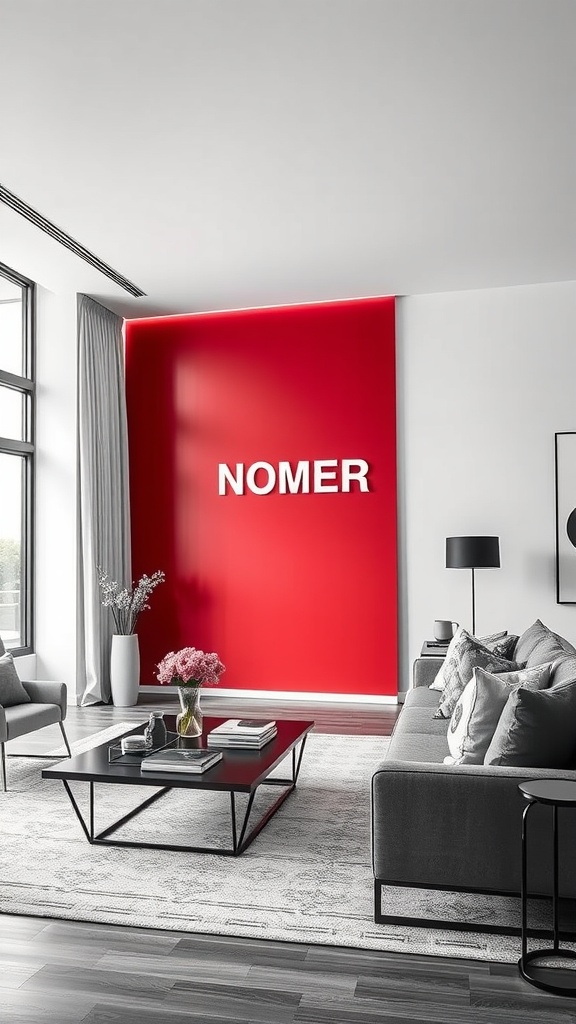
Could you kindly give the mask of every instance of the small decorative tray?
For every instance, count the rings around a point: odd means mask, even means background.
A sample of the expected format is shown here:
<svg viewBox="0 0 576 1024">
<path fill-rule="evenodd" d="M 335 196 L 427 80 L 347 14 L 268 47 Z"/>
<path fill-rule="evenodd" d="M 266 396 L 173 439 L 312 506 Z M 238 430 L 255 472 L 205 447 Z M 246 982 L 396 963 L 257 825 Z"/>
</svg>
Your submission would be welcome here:
<svg viewBox="0 0 576 1024">
<path fill-rule="evenodd" d="M 129 765 L 137 765 L 141 764 L 142 760 L 150 755 L 168 747 L 174 746 L 178 739 L 178 735 L 175 733 L 168 732 L 168 739 L 166 743 L 138 751 L 123 753 L 120 742 L 119 742 L 108 747 L 108 759 L 109 763 L 117 763 Z"/>
</svg>

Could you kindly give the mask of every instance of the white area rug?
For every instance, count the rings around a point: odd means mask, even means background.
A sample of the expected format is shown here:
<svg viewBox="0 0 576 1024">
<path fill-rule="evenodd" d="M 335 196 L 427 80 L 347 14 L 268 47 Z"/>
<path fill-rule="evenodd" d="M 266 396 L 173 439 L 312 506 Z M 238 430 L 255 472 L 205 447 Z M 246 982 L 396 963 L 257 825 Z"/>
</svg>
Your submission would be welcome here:
<svg viewBox="0 0 576 1024">
<path fill-rule="evenodd" d="M 118 722 L 109 727 L 81 740 L 75 741 L 71 746 L 73 754 L 78 754 L 86 751 L 105 742 L 113 740 L 123 735 L 127 732 L 136 727 L 137 723 L 127 721 L 125 722 Z M 65 745 L 61 745 L 47 752 L 46 758 L 67 758 L 68 754 Z M 143 727 L 147 723 L 143 722 Z"/>
<path fill-rule="evenodd" d="M 117 924 L 436 955 L 515 961 L 519 954 L 518 938 L 373 924 L 373 878 L 370 860 L 370 779 L 389 742 L 381 737 L 311 735 L 306 746 L 298 788 L 240 858 L 153 850 L 94 847 L 87 843 L 60 781 L 41 780 L 40 770 L 55 760 L 36 761 L 14 758 L 9 761 L 9 792 L 0 795 L 0 911 Z M 230 843 L 229 795 L 175 790 L 160 799 L 116 834 L 120 838 L 214 845 Z M 96 787 L 96 828 L 102 829 L 152 792 L 135 787 L 102 785 Z M 417 914 L 428 894 L 391 890 L 383 905 L 400 898 L 403 912 Z M 76 752 L 118 735 L 132 726 L 121 723 L 73 746 Z M 277 797 L 276 787 L 267 787 L 255 813 Z M 75 782 L 74 791 L 82 807 L 86 807 L 87 785 Z M 443 893 L 431 895 L 441 916 L 447 916 Z M 466 916 L 466 895 L 454 897 Z"/>
</svg>

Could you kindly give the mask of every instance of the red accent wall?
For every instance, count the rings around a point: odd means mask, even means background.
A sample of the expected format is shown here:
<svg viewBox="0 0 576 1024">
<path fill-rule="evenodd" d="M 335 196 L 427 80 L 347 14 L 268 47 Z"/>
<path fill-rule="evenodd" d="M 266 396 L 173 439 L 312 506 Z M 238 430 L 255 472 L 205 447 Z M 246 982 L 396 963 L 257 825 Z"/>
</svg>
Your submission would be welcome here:
<svg viewBox="0 0 576 1024">
<path fill-rule="evenodd" d="M 217 652 L 227 667 L 220 684 L 223 688 L 378 695 L 397 693 L 396 460 L 394 298 L 373 299 L 130 321 L 126 327 L 126 359 L 130 462 L 133 576 L 163 568 L 168 580 L 152 594 L 151 607 L 139 620 L 143 683 L 155 683 L 155 665 L 166 652 L 187 645 Z M 362 458 L 370 464 L 367 494 L 353 482 L 351 493 L 245 494 L 218 494 L 218 465 L 290 462 Z M 255 479 L 264 484 L 262 470 Z"/>
</svg>

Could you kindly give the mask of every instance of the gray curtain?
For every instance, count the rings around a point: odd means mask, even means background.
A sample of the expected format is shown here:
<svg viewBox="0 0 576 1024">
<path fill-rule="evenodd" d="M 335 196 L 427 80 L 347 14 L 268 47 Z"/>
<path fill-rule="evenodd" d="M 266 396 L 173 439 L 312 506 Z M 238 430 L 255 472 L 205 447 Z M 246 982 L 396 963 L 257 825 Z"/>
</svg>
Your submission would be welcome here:
<svg viewBox="0 0 576 1024">
<path fill-rule="evenodd" d="M 79 295 L 78 300 L 78 465 L 79 487 L 77 656 L 78 692 L 83 706 L 110 700 L 109 661 L 113 626 L 110 610 L 101 606 L 97 574 L 97 566 L 102 566 L 113 579 L 129 585 L 131 575 L 127 423 L 124 378 L 124 350 L 121 318 L 85 295 Z"/>
</svg>

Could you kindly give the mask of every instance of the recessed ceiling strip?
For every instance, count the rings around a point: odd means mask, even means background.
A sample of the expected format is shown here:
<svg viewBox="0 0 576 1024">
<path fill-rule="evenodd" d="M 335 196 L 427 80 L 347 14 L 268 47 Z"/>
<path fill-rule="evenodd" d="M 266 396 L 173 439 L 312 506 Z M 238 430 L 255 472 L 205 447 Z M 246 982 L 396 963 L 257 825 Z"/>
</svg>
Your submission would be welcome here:
<svg viewBox="0 0 576 1024">
<path fill-rule="evenodd" d="M 120 274 L 77 241 L 38 212 L 0 183 L 0 201 L 12 209 L 61 244 L 113 281 L 120 287 L 135 297 L 143 297 L 146 293 Z"/>
</svg>

